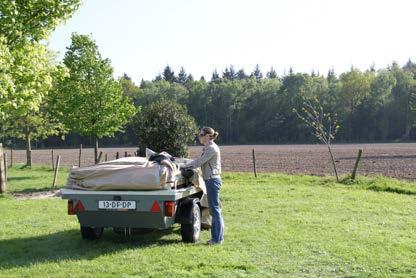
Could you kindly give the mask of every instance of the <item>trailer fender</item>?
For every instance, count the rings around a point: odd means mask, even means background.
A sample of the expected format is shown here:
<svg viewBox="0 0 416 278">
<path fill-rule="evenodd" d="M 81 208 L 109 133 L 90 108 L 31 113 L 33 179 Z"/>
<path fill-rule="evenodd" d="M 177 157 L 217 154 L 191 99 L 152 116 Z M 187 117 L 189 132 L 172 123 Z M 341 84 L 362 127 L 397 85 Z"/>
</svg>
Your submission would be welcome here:
<svg viewBox="0 0 416 278">
<path fill-rule="evenodd" d="M 198 198 L 187 198 L 178 203 L 177 210 L 175 218 L 175 223 L 186 224 L 192 224 L 192 207 L 195 205 L 200 205 L 200 199 Z"/>
</svg>

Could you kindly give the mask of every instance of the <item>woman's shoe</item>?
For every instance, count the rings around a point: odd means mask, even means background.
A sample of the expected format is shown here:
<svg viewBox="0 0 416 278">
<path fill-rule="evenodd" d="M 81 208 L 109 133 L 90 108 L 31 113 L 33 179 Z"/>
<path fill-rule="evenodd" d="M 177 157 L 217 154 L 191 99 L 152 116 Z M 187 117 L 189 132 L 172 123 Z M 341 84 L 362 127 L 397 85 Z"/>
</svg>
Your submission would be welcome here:
<svg viewBox="0 0 416 278">
<path fill-rule="evenodd" d="M 208 242 L 207 240 L 207 245 L 218 245 L 223 243 L 223 241 L 216 242 L 211 240 L 209 240 Z"/>
</svg>

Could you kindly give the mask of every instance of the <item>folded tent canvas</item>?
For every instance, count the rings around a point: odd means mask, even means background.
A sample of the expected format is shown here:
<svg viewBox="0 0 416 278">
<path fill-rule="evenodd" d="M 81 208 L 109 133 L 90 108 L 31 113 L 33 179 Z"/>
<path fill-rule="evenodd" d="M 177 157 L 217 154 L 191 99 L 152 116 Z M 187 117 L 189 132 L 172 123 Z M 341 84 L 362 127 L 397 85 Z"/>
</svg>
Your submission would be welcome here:
<svg viewBox="0 0 416 278">
<path fill-rule="evenodd" d="M 155 153 L 147 148 L 146 153 L 146 157 L 127 157 L 102 163 L 96 165 L 79 168 L 75 167 L 71 169 L 67 182 L 66 188 L 86 190 L 156 190 L 173 188 L 186 182 L 186 180 L 182 175 L 178 167 L 189 159 L 175 158 L 174 162 L 167 160 L 159 163 L 155 161 L 150 161 L 149 158 Z M 198 188 L 206 192 L 200 169 L 197 169 L 190 181 Z M 170 157 L 170 155 L 164 152 L 160 154 Z"/>
</svg>

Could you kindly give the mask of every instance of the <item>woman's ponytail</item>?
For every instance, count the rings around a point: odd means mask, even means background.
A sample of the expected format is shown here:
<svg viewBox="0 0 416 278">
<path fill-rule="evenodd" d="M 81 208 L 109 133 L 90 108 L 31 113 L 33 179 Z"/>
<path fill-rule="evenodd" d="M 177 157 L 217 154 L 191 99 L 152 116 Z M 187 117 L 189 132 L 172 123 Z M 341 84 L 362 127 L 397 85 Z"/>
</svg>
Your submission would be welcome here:
<svg viewBox="0 0 416 278">
<path fill-rule="evenodd" d="M 215 140 L 218 136 L 220 134 L 216 131 L 214 131 L 214 129 L 210 127 L 203 127 L 201 130 L 202 133 L 204 134 L 208 134 L 211 140 Z"/>
</svg>

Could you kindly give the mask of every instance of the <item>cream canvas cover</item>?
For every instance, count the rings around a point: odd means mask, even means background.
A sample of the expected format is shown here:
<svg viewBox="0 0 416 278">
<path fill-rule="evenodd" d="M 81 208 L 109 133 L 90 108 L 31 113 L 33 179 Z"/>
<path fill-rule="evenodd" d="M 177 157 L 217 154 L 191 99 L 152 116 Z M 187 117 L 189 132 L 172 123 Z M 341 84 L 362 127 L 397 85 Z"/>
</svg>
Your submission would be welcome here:
<svg viewBox="0 0 416 278">
<path fill-rule="evenodd" d="M 160 164 L 154 161 L 149 161 L 147 157 L 127 157 L 102 163 L 96 165 L 71 169 L 67 182 L 66 188 L 86 190 L 156 190 L 173 188 L 186 182 L 182 176 L 178 166 L 182 163 L 185 163 L 187 159 L 176 159 L 174 163 L 167 161 L 162 161 Z M 205 185 L 199 168 L 190 180 L 197 187 L 206 193 Z M 147 156 L 149 156 L 154 152 L 147 150 Z"/>
</svg>

